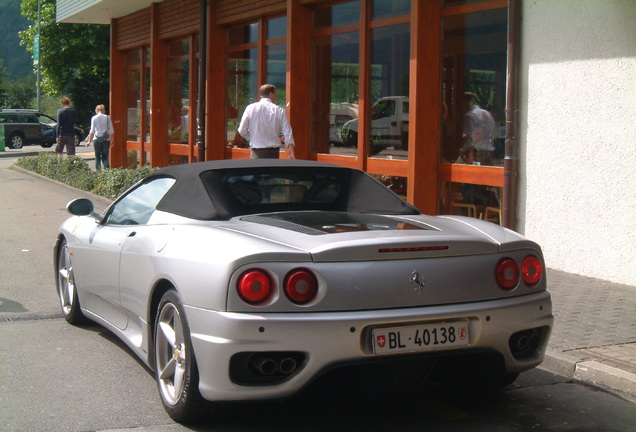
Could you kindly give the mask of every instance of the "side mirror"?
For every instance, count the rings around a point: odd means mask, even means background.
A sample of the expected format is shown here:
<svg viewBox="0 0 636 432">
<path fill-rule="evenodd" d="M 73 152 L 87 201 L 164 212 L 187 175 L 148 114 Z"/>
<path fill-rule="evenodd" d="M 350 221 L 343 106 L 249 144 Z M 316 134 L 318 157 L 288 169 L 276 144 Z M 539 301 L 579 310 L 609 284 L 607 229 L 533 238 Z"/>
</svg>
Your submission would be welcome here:
<svg viewBox="0 0 636 432">
<path fill-rule="evenodd" d="M 102 216 L 94 211 L 94 206 L 91 200 L 84 198 L 78 198 L 68 203 L 66 207 L 68 212 L 76 216 L 93 216 L 99 223 L 103 220 Z"/>
</svg>

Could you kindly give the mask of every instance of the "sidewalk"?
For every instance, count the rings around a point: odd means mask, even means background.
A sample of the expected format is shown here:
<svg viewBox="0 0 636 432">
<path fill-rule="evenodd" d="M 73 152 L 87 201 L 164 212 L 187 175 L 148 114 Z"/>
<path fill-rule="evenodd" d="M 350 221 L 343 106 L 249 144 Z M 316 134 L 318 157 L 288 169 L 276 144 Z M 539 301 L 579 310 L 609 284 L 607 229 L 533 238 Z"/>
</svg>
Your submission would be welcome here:
<svg viewBox="0 0 636 432">
<path fill-rule="evenodd" d="M 548 287 L 552 295 L 553 311 L 555 322 L 545 359 L 540 368 L 571 379 L 608 390 L 628 400 L 636 402 L 636 286 L 623 285 L 555 270 L 547 269 Z M 4 152 L 0 152 L 0 158 L 9 157 L 21 157 L 51 151 L 37 146 L 27 146 L 19 150 L 8 149 Z M 86 160 L 93 170 L 94 162 L 93 146 L 86 147 L 85 143 L 76 149 L 76 154 Z"/>
<path fill-rule="evenodd" d="M 555 270 L 547 269 L 548 287 L 552 295 L 555 322 L 545 361 L 540 367 L 551 372 L 612 391 L 626 399 L 636 402 L 636 287 L 614 283 Z"/>
</svg>

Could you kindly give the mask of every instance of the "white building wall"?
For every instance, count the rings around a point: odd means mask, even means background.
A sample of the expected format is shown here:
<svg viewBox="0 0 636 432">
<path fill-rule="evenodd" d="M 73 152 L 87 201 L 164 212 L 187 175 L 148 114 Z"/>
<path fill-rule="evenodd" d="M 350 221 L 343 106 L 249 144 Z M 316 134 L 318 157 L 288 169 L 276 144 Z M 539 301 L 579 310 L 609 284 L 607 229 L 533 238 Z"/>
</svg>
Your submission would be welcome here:
<svg viewBox="0 0 636 432">
<path fill-rule="evenodd" d="M 542 245 L 548 267 L 620 283 L 636 285 L 636 0 L 523 0 L 522 5 L 521 91 L 519 140 L 520 150 L 520 186 L 519 231 Z"/>
</svg>

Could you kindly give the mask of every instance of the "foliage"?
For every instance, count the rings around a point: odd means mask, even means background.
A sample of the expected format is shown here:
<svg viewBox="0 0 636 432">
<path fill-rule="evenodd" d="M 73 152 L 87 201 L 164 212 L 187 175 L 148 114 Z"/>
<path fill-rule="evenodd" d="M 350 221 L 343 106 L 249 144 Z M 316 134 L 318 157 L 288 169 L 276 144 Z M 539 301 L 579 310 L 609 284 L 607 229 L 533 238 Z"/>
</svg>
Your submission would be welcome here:
<svg viewBox="0 0 636 432">
<path fill-rule="evenodd" d="M 0 58 L 0 108 L 5 108 L 5 105 L 7 86 L 9 82 L 8 79 L 8 74 L 6 69 L 4 66 L 4 62 L 2 58 Z"/>
<path fill-rule="evenodd" d="M 22 157 L 17 160 L 16 165 L 22 168 L 82 190 L 87 191 L 112 199 L 120 195 L 130 187 L 157 169 L 149 166 L 135 169 L 107 169 L 97 173 L 91 170 L 85 160 L 77 156 L 69 156 L 61 159 L 53 152 L 44 152 L 35 157 Z"/>
<path fill-rule="evenodd" d="M 20 6 L 22 0 L 1 0 L 0 3 L 0 36 L 0 60 L 4 59 L 8 80 L 12 81 L 26 76 L 32 74 L 33 70 L 33 62 L 30 54 L 25 48 L 20 46 L 20 40 L 18 32 L 29 27 L 29 21 L 21 15 Z M 0 89 L 2 83 L 0 78 Z"/>
<path fill-rule="evenodd" d="M 144 167 L 132 169 L 118 169 L 104 170 L 96 175 L 95 185 L 92 191 L 93 193 L 113 199 L 157 169 L 149 166 Z"/>
<path fill-rule="evenodd" d="M 33 100 L 36 98 L 36 80 L 33 75 L 29 75 L 14 82 L 7 82 L 2 100 L 0 100 L 0 108 L 10 108 L 14 109 L 25 108 L 29 108 L 36 105 Z"/>
<path fill-rule="evenodd" d="M 71 98 L 72 106 L 79 112 L 79 123 L 85 125 L 89 123 L 95 105 L 108 102 L 109 92 L 109 79 L 110 27 L 105 25 L 56 23 L 56 0 L 41 0 L 40 49 L 41 84 L 44 93 L 52 95 L 66 95 Z M 38 7 L 38 0 L 22 0 L 22 14 L 34 23 L 26 30 L 18 32 L 28 51 L 33 52 L 34 37 L 37 33 Z"/>
</svg>

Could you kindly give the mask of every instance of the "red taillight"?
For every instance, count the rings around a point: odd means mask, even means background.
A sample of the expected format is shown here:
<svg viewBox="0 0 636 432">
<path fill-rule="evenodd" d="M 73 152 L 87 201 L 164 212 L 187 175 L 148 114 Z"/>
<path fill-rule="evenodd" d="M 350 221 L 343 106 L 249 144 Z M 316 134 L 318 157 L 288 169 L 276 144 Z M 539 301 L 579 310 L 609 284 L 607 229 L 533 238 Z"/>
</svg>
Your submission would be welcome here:
<svg viewBox="0 0 636 432">
<path fill-rule="evenodd" d="M 318 283 L 316 277 L 309 271 L 302 269 L 296 269 L 289 273 L 285 278 L 284 289 L 286 295 L 291 302 L 298 304 L 305 304 L 314 299 L 317 293 Z"/>
<path fill-rule="evenodd" d="M 271 288 L 271 281 L 268 275 L 264 272 L 260 270 L 248 270 L 239 277 L 237 284 L 238 293 L 244 301 L 250 304 L 257 304 L 262 302 L 270 296 Z"/>
<path fill-rule="evenodd" d="M 541 260 L 537 257 L 533 255 L 527 255 L 522 262 L 521 270 L 523 279 L 525 284 L 529 286 L 533 286 L 539 283 L 542 277 L 543 271 L 543 266 Z"/>
<path fill-rule="evenodd" d="M 497 281 L 501 287 L 501 288 L 509 290 L 514 288 L 518 285 L 520 278 L 520 272 L 518 264 L 513 259 L 509 258 L 503 258 L 498 264 L 496 270 L 496 275 Z"/>
</svg>

